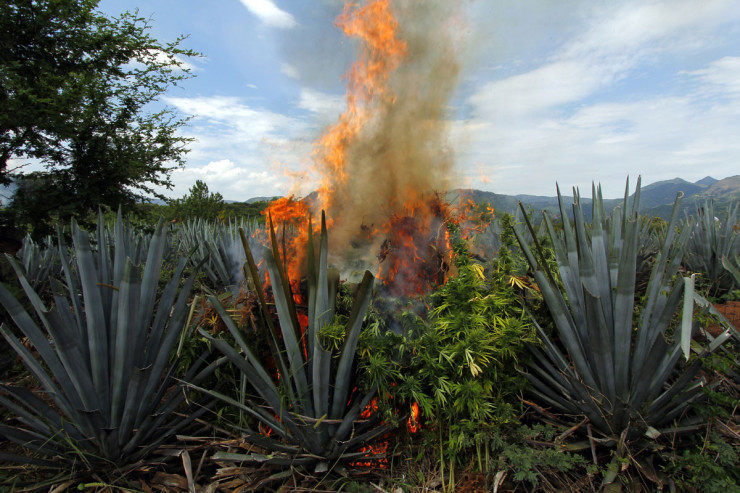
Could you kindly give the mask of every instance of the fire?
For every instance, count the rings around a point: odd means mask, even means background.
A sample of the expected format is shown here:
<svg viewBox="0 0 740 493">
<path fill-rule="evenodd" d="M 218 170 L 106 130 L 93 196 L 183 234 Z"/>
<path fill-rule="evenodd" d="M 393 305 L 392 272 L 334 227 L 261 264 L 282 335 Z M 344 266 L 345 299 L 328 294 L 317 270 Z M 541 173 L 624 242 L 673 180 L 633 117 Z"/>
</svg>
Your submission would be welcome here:
<svg viewBox="0 0 740 493">
<path fill-rule="evenodd" d="M 410 416 L 407 422 L 407 430 L 411 433 L 417 433 L 421 428 L 419 420 L 419 407 L 417 402 L 413 402 L 411 406 Z"/>
<path fill-rule="evenodd" d="M 347 148 L 366 123 L 372 114 L 371 103 L 394 98 L 386 86 L 386 82 L 392 72 L 400 63 L 406 51 L 406 45 L 396 35 L 398 25 L 391 12 L 388 0 L 376 0 L 362 7 L 352 3 L 347 3 L 342 14 L 336 19 L 336 25 L 342 29 L 346 35 L 361 39 L 364 43 L 363 50 L 359 60 L 353 65 L 348 74 L 347 110 L 339 117 L 338 122 L 327 130 L 315 145 L 314 156 L 324 177 L 320 190 L 320 195 L 323 207 L 328 208 L 333 204 L 333 196 L 337 188 L 347 183 L 348 179 L 346 165 Z"/>
<path fill-rule="evenodd" d="M 296 225 L 294 237 L 283 240 L 290 280 L 300 280 L 305 258 L 299 245 L 305 244 L 306 215 L 326 211 L 333 258 L 362 259 L 368 269 L 374 270 L 393 296 L 424 294 L 447 278 L 450 266 L 450 243 L 444 225 L 447 214 L 435 192 L 449 189 L 452 162 L 450 147 L 446 145 L 446 114 L 459 69 L 454 48 L 454 33 L 461 33 L 457 2 L 392 3 L 388 0 L 347 1 L 335 23 L 346 35 L 358 41 L 358 58 L 345 75 L 347 83 L 346 110 L 315 142 L 312 157 L 319 183 L 315 199 L 310 205 L 292 198 L 278 200 L 270 205 L 269 212 L 275 223 Z"/>
<path fill-rule="evenodd" d="M 390 294 L 395 296 L 422 295 L 439 285 L 445 283 L 451 264 L 451 247 L 445 223 L 452 219 L 447 208 L 438 196 L 428 201 L 419 203 L 405 213 L 393 215 L 384 227 L 383 235 L 385 239 L 381 246 L 378 257 L 380 268 L 377 276 L 389 290 Z"/>
</svg>

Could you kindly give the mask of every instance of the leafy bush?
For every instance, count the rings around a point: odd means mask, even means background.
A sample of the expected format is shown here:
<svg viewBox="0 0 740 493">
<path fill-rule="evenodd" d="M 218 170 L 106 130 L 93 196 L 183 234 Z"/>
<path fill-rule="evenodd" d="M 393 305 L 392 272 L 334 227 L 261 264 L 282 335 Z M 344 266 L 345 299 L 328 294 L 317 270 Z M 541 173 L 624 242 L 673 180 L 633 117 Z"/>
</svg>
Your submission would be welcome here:
<svg viewBox="0 0 740 493">
<path fill-rule="evenodd" d="M 493 433 L 503 424 L 516 420 L 521 405 L 518 396 L 526 383 L 515 367 L 526 354 L 526 343 L 536 341 L 535 329 L 526 319 L 523 308 L 523 299 L 528 288 L 519 277 L 510 273 L 517 256 L 509 249 L 512 239 L 509 223 L 507 236 L 502 239 L 498 257 L 486 266 L 472 260 L 454 225 L 450 227 L 456 252 L 457 275 L 449 279 L 425 300 L 430 310 L 424 318 L 411 310 L 404 311 L 395 322 L 404 328 L 396 333 L 386 329 L 379 320 L 364 333 L 360 346 L 360 363 L 369 380 L 380 387 L 379 396 L 384 419 L 394 422 L 406 418 L 412 405 L 418 405 L 425 420 L 423 426 L 428 441 L 439 447 L 442 462 L 463 458 L 471 449 L 483 454 Z"/>
</svg>

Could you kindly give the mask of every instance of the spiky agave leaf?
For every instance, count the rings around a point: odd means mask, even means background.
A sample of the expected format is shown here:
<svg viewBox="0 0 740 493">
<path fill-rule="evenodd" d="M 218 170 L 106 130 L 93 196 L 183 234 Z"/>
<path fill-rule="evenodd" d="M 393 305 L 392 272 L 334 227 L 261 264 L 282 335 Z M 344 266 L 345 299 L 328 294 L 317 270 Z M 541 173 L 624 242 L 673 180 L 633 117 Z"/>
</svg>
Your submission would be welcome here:
<svg viewBox="0 0 740 493">
<path fill-rule="evenodd" d="M 21 445 L 41 453 L 66 457 L 81 456 L 86 463 L 103 460 L 122 465 L 138 460 L 201 414 L 204 410 L 197 410 L 183 419 L 172 413 L 185 399 L 180 391 L 165 397 L 166 391 L 173 386 L 171 353 L 187 320 L 189 294 L 194 278 L 194 273 L 180 286 L 186 259 L 181 260 L 172 278 L 158 297 L 157 292 L 167 234 L 161 219 L 149 245 L 144 265 L 135 265 L 127 256 L 123 242 L 124 229 L 117 225 L 112 250 L 102 246 L 93 253 L 87 234 L 73 222 L 72 235 L 75 247 L 75 266 L 71 265 L 63 244 L 59 242 L 60 255 L 67 282 L 53 281 L 54 305 L 47 307 L 27 280 L 21 268 L 11 259 L 21 284 L 33 308 L 35 318 L 0 284 L 0 300 L 15 324 L 37 351 L 38 359 L 4 325 L 1 331 L 55 405 L 50 407 L 27 390 L 4 386 L 0 400 L 18 419 L 18 425 L 0 425 L 0 432 Z M 201 370 L 199 364 L 193 366 L 187 378 L 203 378 L 212 371 L 212 366 Z"/>
<path fill-rule="evenodd" d="M 684 227 L 691 230 L 691 234 L 683 260 L 688 270 L 697 273 L 701 276 L 701 284 L 705 286 L 709 295 L 715 297 L 721 296 L 732 289 L 733 285 L 740 287 L 740 283 L 736 283 L 723 264 L 723 259 L 740 253 L 740 232 L 736 229 L 738 222 L 738 209 L 740 203 L 730 204 L 725 214 L 715 213 L 713 201 L 707 200 L 697 210 L 697 214 L 686 218 Z"/>
<path fill-rule="evenodd" d="M 37 292 L 41 292 L 49 286 L 51 278 L 59 273 L 61 266 L 58 253 L 50 236 L 44 239 L 43 245 L 34 242 L 29 234 L 23 240 L 22 248 L 17 252 L 17 256 L 24 270 L 26 277 L 31 285 Z"/>
<path fill-rule="evenodd" d="M 252 219 L 230 220 L 227 224 L 220 221 L 207 221 L 199 218 L 189 220 L 178 227 L 178 235 L 181 246 L 185 252 L 192 252 L 191 257 L 195 263 L 201 262 L 212 287 L 218 292 L 230 291 L 234 295 L 238 293 L 244 281 L 244 274 L 242 268 L 245 263 L 244 249 L 239 231 L 244 229 L 246 241 L 254 248 L 257 243 L 255 237 L 259 230 L 259 226 L 256 220 Z"/>
<path fill-rule="evenodd" d="M 308 252 L 309 320 L 304 334 L 299 323 L 288 279 L 279 255 L 276 238 L 272 229 L 272 248 L 265 251 L 264 257 L 268 268 L 278 323 L 274 324 L 263 293 L 251 250 L 243 236 L 249 271 L 262 308 L 264 327 L 269 331 L 270 351 L 280 375 L 277 383 L 265 367 L 264 361 L 250 349 L 236 325 L 216 297 L 209 297 L 238 346 L 236 350 L 224 341 L 202 332 L 247 378 L 254 392 L 253 398 L 241 402 L 209 389 L 199 389 L 251 415 L 274 431 L 276 436 L 266 437 L 251 428 L 238 427 L 254 443 L 274 453 L 269 457 L 256 454 L 238 455 L 237 460 L 281 464 L 311 463 L 319 470 L 339 460 L 355 460 L 367 454 L 359 448 L 388 429 L 378 424 L 378 418 L 360 419 L 360 415 L 373 398 L 375 391 L 364 393 L 357 387 L 354 364 L 357 341 L 372 294 L 373 275 L 366 272 L 355 297 L 353 308 L 346 325 L 344 346 L 336 353 L 324 347 L 318 333 L 326 324 L 333 323 L 338 274 L 328 267 L 326 222 L 323 213 L 317 258 L 310 232 Z M 333 358 L 337 360 L 336 366 L 331 365 Z"/>
<path fill-rule="evenodd" d="M 549 308 L 565 353 L 537 326 L 544 346 L 532 349 L 535 357 L 526 375 L 534 388 L 533 392 L 554 409 L 571 414 L 586 414 L 594 425 L 606 435 L 617 437 L 628 428 L 635 432 L 672 423 L 699 393 L 696 377 L 700 367 L 700 360 L 680 369 L 678 379 L 673 377 L 682 355 L 681 342 L 691 337 L 693 296 L 684 304 L 684 320 L 679 336 L 671 342 L 666 340 L 666 332 L 684 294 L 684 280 L 675 280 L 689 231 L 675 232 L 681 196 L 677 197 L 665 237 L 653 266 L 640 319 L 635 330 L 633 319 L 639 227 L 638 215 L 640 179 L 630 208 L 627 185 L 622 209 L 617 208 L 610 216 L 605 215 L 600 188 L 593 190 L 593 222 L 586 222 L 578 192 L 574 191 L 573 218 L 571 222 L 558 189 L 563 229 L 562 234 L 556 231 L 548 215 L 544 214 L 557 259 L 559 274 L 565 293 L 559 290 L 553 273 L 549 271 L 529 221 L 524 215 L 536 248 L 531 250 L 523 227 L 516 228 L 515 233 Z"/>
</svg>

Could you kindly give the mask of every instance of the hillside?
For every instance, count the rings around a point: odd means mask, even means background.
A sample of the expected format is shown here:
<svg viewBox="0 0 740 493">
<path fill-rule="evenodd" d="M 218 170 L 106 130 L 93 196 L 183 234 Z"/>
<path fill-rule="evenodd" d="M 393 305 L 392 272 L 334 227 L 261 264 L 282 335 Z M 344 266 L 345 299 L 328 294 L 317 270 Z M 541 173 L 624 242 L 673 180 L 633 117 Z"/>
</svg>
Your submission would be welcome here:
<svg viewBox="0 0 740 493">
<path fill-rule="evenodd" d="M 684 192 L 683 206 L 684 212 L 691 214 L 704 200 L 714 200 L 716 211 L 721 211 L 731 203 L 740 200 L 740 175 L 718 180 L 708 176 L 694 183 L 679 178 L 657 182 L 641 187 L 640 210 L 643 214 L 654 215 L 668 219 L 678 192 Z M 553 196 L 517 195 L 513 196 L 478 190 L 459 189 L 450 192 L 447 197 L 454 200 L 462 194 L 469 196 L 477 203 L 484 202 L 490 203 L 494 209 L 500 212 L 515 213 L 520 201 L 524 204 L 525 208 L 538 214 L 544 209 L 554 216 L 559 216 L 558 198 Z M 604 199 L 604 205 L 608 211 L 621 204 L 622 199 Z M 572 203 L 572 191 L 561 190 L 568 209 Z M 584 205 L 591 203 L 591 194 L 589 190 L 585 195 L 582 190 L 582 201 Z M 586 207 L 585 212 L 590 213 L 590 208 Z"/>
</svg>

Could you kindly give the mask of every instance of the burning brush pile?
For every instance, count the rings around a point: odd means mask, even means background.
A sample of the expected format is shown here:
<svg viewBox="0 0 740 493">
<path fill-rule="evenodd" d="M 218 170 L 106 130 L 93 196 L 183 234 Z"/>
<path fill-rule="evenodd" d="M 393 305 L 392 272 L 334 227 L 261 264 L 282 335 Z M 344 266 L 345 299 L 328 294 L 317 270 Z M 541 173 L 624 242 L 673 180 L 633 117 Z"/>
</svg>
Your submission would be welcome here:
<svg viewBox="0 0 740 493">
<path fill-rule="evenodd" d="M 392 9 L 389 0 L 374 0 L 361 5 L 349 2 L 335 22 L 346 35 L 358 41 L 359 57 L 347 74 L 347 107 L 336 123 L 328 128 L 315 144 L 313 159 L 315 173 L 321 182 L 311 202 L 285 198 L 273 202 L 265 212 L 276 225 L 289 225 L 296 231 L 292 239 L 287 240 L 293 278 L 298 279 L 305 255 L 298 246 L 305 239 L 308 214 L 317 217 L 325 210 L 331 238 L 332 263 L 341 267 L 348 278 L 367 268 L 374 272 L 390 295 L 397 296 L 425 293 L 445 280 L 450 270 L 450 246 L 446 225 L 453 217 L 442 193 L 450 188 L 454 180 L 452 152 L 446 144 L 446 108 L 457 80 L 459 68 L 453 35 L 459 25 L 459 14 L 453 2 L 420 3 L 416 2 L 395 2 Z"/>
</svg>

